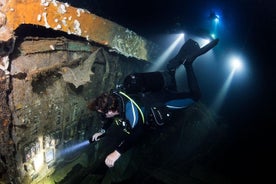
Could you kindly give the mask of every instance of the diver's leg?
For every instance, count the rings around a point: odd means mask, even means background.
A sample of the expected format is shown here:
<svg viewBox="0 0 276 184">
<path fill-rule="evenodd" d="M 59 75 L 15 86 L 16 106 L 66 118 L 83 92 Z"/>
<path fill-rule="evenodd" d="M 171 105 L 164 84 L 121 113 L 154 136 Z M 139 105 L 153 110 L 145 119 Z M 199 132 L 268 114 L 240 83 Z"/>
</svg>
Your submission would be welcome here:
<svg viewBox="0 0 276 184">
<path fill-rule="evenodd" d="M 175 74 L 175 70 L 166 71 L 162 72 L 162 74 L 164 82 L 164 89 L 173 93 L 171 95 L 175 93 L 184 94 L 186 94 L 182 96 L 198 99 L 201 97 L 200 90 L 194 71 L 192 65 L 192 63 L 186 62 L 186 63 L 182 65 L 185 67 L 186 71 L 186 77 L 183 75 L 184 80 L 187 80 L 188 85 L 189 89 L 189 92 L 187 93 L 183 92 L 185 93 L 180 92 L 177 88 Z M 178 94 L 177 96 L 179 96 Z"/>
<path fill-rule="evenodd" d="M 187 79 L 189 90 L 190 88 L 190 93 L 192 97 L 191 98 L 195 99 L 193 100 L 198 100 L 201 96 L 201 92 L 199 87 L 198 82 L 196 77 L 191 63 L 185 63 L 184 66 L 186 70 Z"/>
<path fill-rule="evenodd" d="M 164 82 L 164 89 L 171 91 L 177 91 L 176 81 L 175 76 L 175 70 L 171 70 L 169 71 L 165 71 L 161 72 Z"/>
<path fill-rule="evenodd" d="M 186 70 L 188 85 L 189 87 L 194 100 L 198 100 L 201 96 L 201 92 L 192 66 L 194 60 L 199 56 L 207 52 L 215 46 L 217 45 L 218 41 L 218 39 L 214 39 L 216 40 L 213 40 L 209 43 L 203 47 L 198 50 L 194 48 L 194 52 L 187 56 L 182 64 L 183 64 Z M 197 42 L 194 42 L 194 45 L 198 45 Z"/>
<path fill-rule="evenodd" d="M 160 96 L 159 100 L 162 101 L 164 106 L 171 109 L 180 109 L 185 108 L 189 106 L 200 99 L 201 95 L 200 89 L 191 63 L 187 64 L 187 62 L 184 66 L 186 70 L 186 78 L 183 73 L 183 76 L 187 81 L 189 89 L 188 91 L 182 91 L 182 92 L 175 90 L 171 90 L 167 88 L 167 90 L 164 90 L 159 94 Z"/>
<path fill-rule="evenodd" d="M 171 70 L 175 70 L 182 64 L 188 59 L 186 58 L 191 58 L 191 54 L 200 50 L 198 43 L 191 39 L 188 39 L 181 48 L 177 55 L 171 60 L 169 62 L 167 65 L 167 69 L 170 71 Z"/>
</svg>

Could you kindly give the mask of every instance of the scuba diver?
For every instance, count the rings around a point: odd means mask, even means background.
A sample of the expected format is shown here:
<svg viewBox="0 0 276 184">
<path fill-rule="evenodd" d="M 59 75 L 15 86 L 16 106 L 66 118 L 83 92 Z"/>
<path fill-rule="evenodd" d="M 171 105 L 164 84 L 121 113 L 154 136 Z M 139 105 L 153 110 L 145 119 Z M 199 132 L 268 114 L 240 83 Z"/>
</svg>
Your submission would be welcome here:
<svg viewBox="0 0 276 184">
<path fill-rule="evenodd" d="M 121 155 L 132 147 L 134 143 L 136 143 L 144 132 L 146 126 L 151 126 L 158 127 L 167 123 L 171 118 L 171 110 L 176 109 L 182 109 L 188 107 L 200 99 L 201 95 L 200 89 L 192 66 L 194 60 L 199 56 L 205 53 L 217 45 L 219 39 L 214 39 L 208 44 L 201 48 L 197 42 L 189 38 L 184 44 L 177 55 L 167 63 L 167 71 L 158 72 L 136 73 L 131 74 L 126 77 L 120 89 L 110 91 L 110 92 L 102 94 L 88 104 L 88 108 L 99 113 L 103 124 L 102 128 L 90 138 L 90 142 L 99 141 L 100 137 L 104 136 L 112 123 L 116 123 L 123 131 L 123 135 L 119 143 L 114 149 L 115 150 L 105 158 L 105 163 L 109 168 L 114 166 L 115 162 L 119 159 Z M 182 65 L 186 70 L 186 77 L 188 84 L 189 90 L 184 92 L 178 92 L 176 83 L 175 74 L 176 69 Z"/>
</svg>

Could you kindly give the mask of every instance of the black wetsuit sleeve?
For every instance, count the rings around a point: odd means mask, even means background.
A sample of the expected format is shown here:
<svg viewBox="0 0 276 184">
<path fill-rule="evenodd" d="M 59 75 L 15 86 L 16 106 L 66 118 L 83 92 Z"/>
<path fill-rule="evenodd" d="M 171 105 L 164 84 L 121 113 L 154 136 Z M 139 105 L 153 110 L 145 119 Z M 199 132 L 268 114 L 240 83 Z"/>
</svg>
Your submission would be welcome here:
<svg viewBox="0 0 276 184">
<path fill-rule="evenodd" d="M 143 130 L 143 126 L 138 124 L 135 128 L 131 130 L 130 134 L 126 133 L 125 134 L 123 137 L 123 138 L 119 144 L 116 148 L 117 151 L 121 154 L 125 153 L 128 150 L 139 141 L 144 131 Z"/>
</svg>

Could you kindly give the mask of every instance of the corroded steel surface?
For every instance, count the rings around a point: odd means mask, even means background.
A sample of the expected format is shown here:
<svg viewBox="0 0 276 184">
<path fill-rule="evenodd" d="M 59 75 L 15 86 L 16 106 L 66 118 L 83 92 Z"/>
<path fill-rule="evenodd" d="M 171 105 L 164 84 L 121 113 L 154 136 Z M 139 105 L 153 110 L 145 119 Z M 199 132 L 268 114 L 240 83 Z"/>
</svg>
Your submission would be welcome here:
<svg viewBox="0 0 276 184">
<path fill-rule="evenodd" d="M 126 75 L 133 72 L 140 72 L 147 63 L 139 61 L 135 59 L 131 62 L 126 62 L 130 59 L 119 54 L 107 52 L 106 48 L 88 44 L 84 41 L 69 40 L 63 37 L 52 38 L 32 37 L 27 37 L 21 42 L 16 42 L 16 51 L 11 53 L 11 65 L 7 75 L 5 71 L 0 70 L 0 99 L 2 100 L 0 104 L 0 155 L 8 161 L 4 166 L 8 168 L 5 174 L 11 178 L 18 178 L 12 183 L 19 184 L 53 183 L 62 181 L 74 165 L 80 164 L 86 167 L 94 167 L 90 160 L 87 152 L 82 150 L 73 154 L 67 154 L 66 150 L 80 141 L 84 141 L 94 133 L 98 128 L 100 122 L 94 114 L 88 111 L 87 106 L 88 100 L 95 98 L 95 96 L 116 87 L 114 81 L 121 83 Z M 60 165 L 59 169 L 55 169 L 57 165 Z"/>
<path fill-rule="evenodd" d="M 6 34 L 2 34 L 7 37 L 11 36 L 11 31 L 16 30 L 21 24 L 29 24 L 43 26 L 43 27 L 61 31 L 86 38 L 89 41 L 93 41 L 105 45 L 122 54 L 126 56 L 148 61 L 154 58 L 154 53 L 157 46 L 153 43 L 136 34 L 136 33 L 125 28 L 109 20 L 102 18 L 83 9 L 73 7 L 66 3 L 59 2 L 55 0 L 11 0 L 3 3 L 0 14 L 0 26 L 3 27 L 5 26 L 7 30 Z M 9 40 L 6 38 L 0 38 L 1 39 Z"/>
</svg>

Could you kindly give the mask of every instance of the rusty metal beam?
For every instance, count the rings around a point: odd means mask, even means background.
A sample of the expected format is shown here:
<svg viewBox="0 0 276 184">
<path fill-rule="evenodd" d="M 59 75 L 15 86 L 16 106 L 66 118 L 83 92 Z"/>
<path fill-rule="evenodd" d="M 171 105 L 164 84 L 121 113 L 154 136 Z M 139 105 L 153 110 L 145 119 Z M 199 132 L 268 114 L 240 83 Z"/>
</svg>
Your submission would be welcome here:
<svg viewBox="0 0 276 184">
<path fill-rule="evenodd" d="M 5 28 L 7 30 L 6 37 L 11 36 L 10 32 L 16 30 L 20 25 L 25 24 L 37 25 L 75 35 L 85 38 L 89 41 L 93 41 L 111 48 L 117 52 L 128 57 L 132 57 L 143 60 L 149 61 L 154 59 L 157 47 L 155 44 L 136 34 L 136 33 L 113 22 L 93 14 L 86 10 L 70 6 L 69 4 L 60 2 L 53 0 L 6 0 L 0 7 L 0 23 L 1 29 Z M 0 41 L 6 39 L 0 37 Z"/>
</svg>

